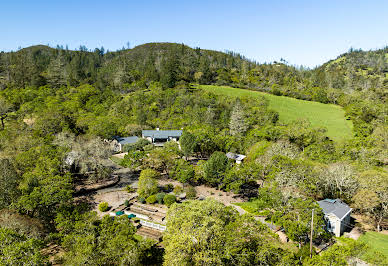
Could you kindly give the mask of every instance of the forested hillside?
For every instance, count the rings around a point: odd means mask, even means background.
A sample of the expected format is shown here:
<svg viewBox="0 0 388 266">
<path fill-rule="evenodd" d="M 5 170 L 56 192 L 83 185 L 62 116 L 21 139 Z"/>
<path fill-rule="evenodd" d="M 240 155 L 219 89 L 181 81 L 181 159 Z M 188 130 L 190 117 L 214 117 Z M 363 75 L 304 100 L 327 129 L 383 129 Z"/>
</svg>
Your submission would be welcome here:
<svg viewBox="0 0 388 266">
<path fill-rule="evenodd" d="M 352 50 L 332 61 L 312 70 L 293 67 L 281 62 L 259 64 L 232 52 L 224 53 L 169 43 L 149 43 L 131 49 L 109 52 L 102 48 L 90 51 L 84 46 L 75 52 L 61 47 L 35 46 L 0 55 L 0 264 L 8 265 L 13 262 L 43 265 L 49 259 L 45 248 L 55 245 L 61 252 L 60 264 L 69 265 L 242 265 L 322 265 L 328 261 L 345 265 L 349 258 L 356 257 L 381 266 L 388 260 L 378 252 L 365 256 L 366 245 L 348 239 L 342 240 L 320 256 L 313 253 L 311 259 L 308 250 L 311 212 L 315 210 L 313 244 L 333 243 L 337 240 L 323 231 L 323 214 L 316 201 L 326 198 L 340 199 L 351 206 L 356 214 L 365 219 L 366 229 L 379 231 L 388 227 L 388 127 L 387 122 L 388 64 L 387 49 L 365 52 Z M 141 136 L 142 129 L 184 129 L 179 145 L 171 140 L 162 147 L 152 145 L 145 139 L 123 147 L 127 154 L 117 162 L 138 179 L 138 202 L 168 206 L 167 229 L 161 245 L 136 235 L 138 228 L 125 216 L 113 219 L 108 216 L 101 218 L 96 213 L 96 203 L 79 188 L 114 181 L 116 167 L 109 158 L 116 152 L 109 143 L 116 136 Z M 298 112 L 311 112 L 312 108 L 293 110 L 285 120 L 286 105 L 282 107 L 280 119 L 273 102 L 259 93 L 234 95 L 226 93 L 213 93 L 196 85 L 208 88 L 228 86 L 306 100 L 339 105 L 344 108 L 346 119 L 353 121 L 353 132 L 336 132 L 347 137 L 335 139 L 335 127 L 331 128 L 329 134 L 324 126 L 297 116 Z M 237 197 L 249 203 L 249 211 L 282 228 L 290 243 L 281 243 L 275 234 L 251 215 L 240 216 L 235 209 L 213 200 L 196 201 L 195 189 L 200 186 Z M 240 166 L 225 155 L 230 152 L 247 155 Z M 157 186 L 161 179 L 177 182 L 183 186 Z M 184 190 L 189 200 L 175 203 Z M 329 114 L 322 114 L 323 119 L 335 119 Z M 101 214 L 109 209 L 106 202 Z M 128 187 L 128 194 L 135 188 Z M 124 207 L 128 200 L 122 199 Z"/>
</svg>

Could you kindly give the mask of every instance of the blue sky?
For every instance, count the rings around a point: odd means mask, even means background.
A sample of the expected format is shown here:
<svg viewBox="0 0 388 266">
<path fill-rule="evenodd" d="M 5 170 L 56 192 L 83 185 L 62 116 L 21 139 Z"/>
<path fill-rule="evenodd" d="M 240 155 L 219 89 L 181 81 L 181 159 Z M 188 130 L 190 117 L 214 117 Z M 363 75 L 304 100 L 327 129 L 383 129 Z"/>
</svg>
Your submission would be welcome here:
<svg viewBox="0 0 388 266">
<path fill-rule="evenodd" d="M 0 11 L 0 51 L 8 51 L 37 44 L 48 44 L 54 47 L 58 44 L 67 45 L 72 49 L 77 48 L 82 45 L 92 48 L 104 46 L 105 49 L 114 50 L 125 46 L 128 41 L 132 47 L 147 42 L 173 42 L 184 43 L 190 46 L 223 51 L 231 49 L 259 62 L 269 62 L 283 58 L 292 64 L 314 67 L 336 57 L 351 47 L 366 50 L 380 48 L 388 45 L 388 1 L 332 0 L 319 1 L 297 0 L 238 1 L 220 0 L 175 1 L 171 0 L 126 1 L 72 0 L 64 1 L 32 0 L 1 0 Z"/>
</svg>

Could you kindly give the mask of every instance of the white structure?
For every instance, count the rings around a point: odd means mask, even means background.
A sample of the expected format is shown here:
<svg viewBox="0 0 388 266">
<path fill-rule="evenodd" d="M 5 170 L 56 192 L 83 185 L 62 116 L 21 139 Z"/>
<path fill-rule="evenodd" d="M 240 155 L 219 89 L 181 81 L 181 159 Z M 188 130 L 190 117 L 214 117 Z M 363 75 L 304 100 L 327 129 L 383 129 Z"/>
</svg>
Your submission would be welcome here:
<svg viewBox="0 0 388 266">
<path fill-rule="evenodd" d="M 339 199 L 326 199 L 324 200 L 318 201 L 319 206 L 321 207 L 324 213 L 326 222 L 326 230 L 333 233 L 337 237 L 341 236 L 347 227 L 350 227 L 350 215 L 352 210 L 347 204 L 343 202 Z"/>
<path fill-rule="evenodd" d="M 140 220 L 140 224 L 144 226 L 152 228 L 163 232 L 164 231 L 166 230 L 166 226 L 151 222 L 150 221 Z"/>
<path fill-rule="evenodd" d="M 246 159 L 246 156 L 241 154 L 231 153 L 233 152 L 228 152 L 226 155 L 229 159 L 234 160 L 236 160 L 234 161 L 238 164 L 241 164 L 244 159 L 245 157 Z"/>
</svg>

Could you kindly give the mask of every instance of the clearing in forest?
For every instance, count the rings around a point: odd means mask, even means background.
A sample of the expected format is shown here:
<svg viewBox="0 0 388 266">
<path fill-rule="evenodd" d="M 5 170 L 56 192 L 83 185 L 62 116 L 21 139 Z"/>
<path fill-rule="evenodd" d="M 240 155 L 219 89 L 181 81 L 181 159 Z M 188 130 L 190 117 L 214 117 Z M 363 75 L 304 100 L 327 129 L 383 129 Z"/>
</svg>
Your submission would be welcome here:
<svg viewBox="0 0 388 266">
<path fill-rule="evenodd" d="M 368 244 L 371 249 L 371 250 L 367 251 L 369 252 L 372 257 L 373 255 L 373 250 L 374 250 L 378 251 L 384 254 L 387 259 L 388 259 L 388 235 L 386 234 L 375 232 L 370 231 L 368 232 L 367 232 L 358 239 L 358 241 L 363 242 Z"/>
<path fill-rule="evenodd" d="M 218 94 L 234 97 L 265 97 L 269 102 L 269 108 L 278 112 L 280 121 L 282 122 L 289 123 L 298 119 L 308 119 L 313 127 L 323 127 L 327 129 L 327 135 L 333 140 L 338 141 L 352 138 L 353 134 L 352 131 L 353 125 L 351 121 L 346 120 L 343 108 L 337 105 L 329 104 L 325 104 L 317 102 L 301 100 L 284 96 L 278 96 L 262 92 L 225 86 L 201 85 L 199 88 Z"/>
</svg>

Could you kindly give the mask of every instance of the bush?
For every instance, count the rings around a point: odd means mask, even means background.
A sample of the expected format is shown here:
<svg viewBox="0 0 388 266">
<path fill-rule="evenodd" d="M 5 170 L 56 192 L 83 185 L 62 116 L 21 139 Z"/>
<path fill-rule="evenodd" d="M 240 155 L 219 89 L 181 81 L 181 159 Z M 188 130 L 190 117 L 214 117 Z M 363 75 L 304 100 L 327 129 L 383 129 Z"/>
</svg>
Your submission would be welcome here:
<svg viewBox="0 0 388 266">
<path fill-rule="evenodd" d="M 186 188 L 186 197 L 189 199 L 195 199 L 196 197 L 196 193 L 197 195 L 195 188 L 192 186 L 190 186 Z"/>
<path fill-rule="evenodd" d="M 164 190 L 167 192 L 169 192 L 173 191 L 174 187 L 174 185 L 170 183 L 169 183 L 165 185 Z"/>
<path fill-rule="evenodd" d="M 134 193 L 136 190 L 132 187 L 130 186 L 132 185 L 127 185 L 126 187 L 126 191 L 129 193 Z"/>
<path fill-rule="evenodd" d="M 98 207 L 98 208 L 101 212 L 105 212 L 108 211 L 109 207 L 108 203 L 106 202 L 101 202 Z"/>
<path fill-rule="evenodd" d="M 141 172 L 138 183 L 138 191 L 139 196 L 146 198 L 157 193 L 158 191 L 158 184 L 156 179 L 155 178 L 160 174 L 154 170 L 150 169 L 146 169 Z"/>
<path fill-rule="evenodd" d="M 166 194 L 162 192 L 157 194 L 156 195 L 156 200 L 157 200 L 159 204 L 163 204 L 163 201 Z"/>
<path fill-rule="evenodd" d="M 154 204 L 155 203 L 157 199 L 156 200 L 156 195 L 153 195 L 149 196 L 146 200 L 146 202 L 149 204 Z"/>
<path fill-rule="evenodd" d="M 179 159 L 177 160 L 176 160 L 174 169 L 171 172 L 171 176 L 182 183 L 187 183 L 194 179 L 195 174 L 194 167 L 183 159 Z"/>
<path fill-rule="evenodd" d="M 165 205 L 169 206 L 176 202 L 176 198 L 175 195 L 170 194 L 166 194 L 168 195 L 165 195 L 164 200 Z"/>
<path fill-rule="evenodd" d="M 125 200 L 124 204 L 127 208 L 130 204 L 128 200 Z"/>
<path fill-rule="evenodd" d="M 180 186 L 176 186 L 173 191 L 176 195 L 177 193 L 177 195 L 182 193 L 183 192 L 183 188 Z"/>
<path fill-rule="evenodd" d="M 144 197 L 139 197 L 138 200 L 140 203 L 145 203 L 146 201 Z"/>
</svg>

